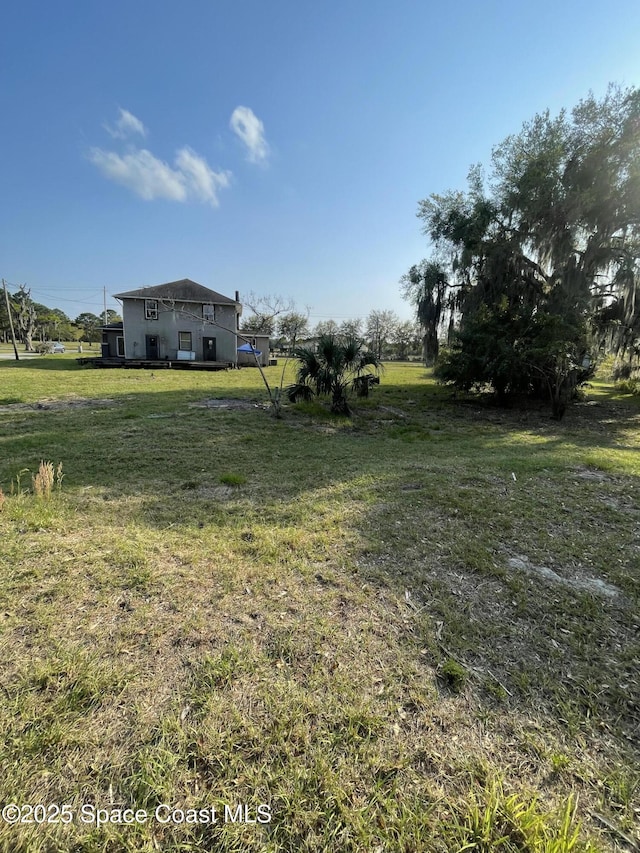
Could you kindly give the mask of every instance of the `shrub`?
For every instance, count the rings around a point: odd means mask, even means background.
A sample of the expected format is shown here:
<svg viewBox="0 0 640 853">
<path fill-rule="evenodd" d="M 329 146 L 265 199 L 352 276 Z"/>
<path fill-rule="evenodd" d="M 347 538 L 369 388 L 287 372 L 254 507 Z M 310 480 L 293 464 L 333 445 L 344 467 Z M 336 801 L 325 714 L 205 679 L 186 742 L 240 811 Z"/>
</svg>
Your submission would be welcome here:
<svg viewBox="0 0 640 853">
<path fill-rule="evenodd" d="M 640 394 L 640 379 L 636 378 L 628 378 L 623 380 L 622 380 L 615 383 L 615 388 L 618 393 L 623 394 Z"/>
<path fill-rule="evenodd" d="M 228 472 L 220 475 L 220 482 L 225 485 L 236 487 L 238 487 L 245 484 L 247 480 L 245 476 L 241 474 L 232 472 Z"/>
<path fill-rule="evenodd" d="M 493 389 L 501 405 L 515 394 L 526 394 L 540 398 L 547 397 L 551 404 L 553 418 L 561 418 L 569 401 L 574 398 L 576 388 L 592 375 L 583 323 L 540 311 L 533 312 L 525 306 L 510 307 L 505 299 L 491 307 L 483 305 L 467 317 L 451 348 L 443 352 L 435 366 L 434 375 L 441 381 L 464 391 L 488 386 Z"/>
</svg>

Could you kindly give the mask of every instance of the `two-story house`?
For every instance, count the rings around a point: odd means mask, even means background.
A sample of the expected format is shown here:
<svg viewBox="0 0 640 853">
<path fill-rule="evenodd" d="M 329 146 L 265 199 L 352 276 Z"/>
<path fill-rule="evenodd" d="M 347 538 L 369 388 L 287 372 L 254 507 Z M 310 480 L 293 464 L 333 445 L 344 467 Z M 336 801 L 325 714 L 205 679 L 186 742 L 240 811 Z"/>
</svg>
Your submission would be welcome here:
<svg viewBox="0 0 640 853">
<path fill-rule="evenodd" d="M 236 334 L 242 309 L 237 291 L 234 300 L 188 279 L 182 280 L 115 294 L 122 304 L 122 328 L 105 327 L 103 331 L 103 356 L 132 360 L 209 361 L 236 365 L 238 341 Z"/>
</svg>

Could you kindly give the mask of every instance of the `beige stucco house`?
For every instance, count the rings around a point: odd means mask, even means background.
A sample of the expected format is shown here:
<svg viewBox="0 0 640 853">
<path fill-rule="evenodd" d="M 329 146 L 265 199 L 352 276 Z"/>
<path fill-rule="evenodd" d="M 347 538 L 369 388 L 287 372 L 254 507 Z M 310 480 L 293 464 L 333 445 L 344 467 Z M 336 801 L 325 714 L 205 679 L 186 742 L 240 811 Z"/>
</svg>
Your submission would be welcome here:
<svg viewBox="0 0 640 853">
<path fill-rule="evenodd" d="M 242 310 L 237 291 L 234 300 L 188 279 L 163 284 L 115 294 L 122 304 L 122 330 L 104 328 L 103 353 L 108 356 L 129 359 L 184 361 L 207 361 L 237 365 L 238 325 Z"/>
</svg>

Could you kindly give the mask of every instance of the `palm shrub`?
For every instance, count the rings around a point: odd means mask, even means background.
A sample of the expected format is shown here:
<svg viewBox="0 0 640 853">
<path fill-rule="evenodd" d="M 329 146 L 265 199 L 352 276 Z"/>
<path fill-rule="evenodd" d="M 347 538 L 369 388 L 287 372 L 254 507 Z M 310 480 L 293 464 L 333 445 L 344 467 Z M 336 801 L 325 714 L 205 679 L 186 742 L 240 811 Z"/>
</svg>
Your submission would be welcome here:
<svg viewBox="0 0 640 853">
<path fill-rule="evenodd" d="M 290 401 L 308 400 L 315 396 L 331 396 L 331 413 L 349 416 L 351 412 L 348 403 L 348 395 L 351 390 L 362 396 L 366 396 L 375 380 L 381 367 L 379 359 L 372 353 L 365 350 L 363 342 L 352 336 L 343 337 L 329 334 L 320 336 L 316 348 L 304 347 L 296 347 L 292 355 L 299 361 L 296 382 L 287 388 L 287 395 Z"/>
</svg>

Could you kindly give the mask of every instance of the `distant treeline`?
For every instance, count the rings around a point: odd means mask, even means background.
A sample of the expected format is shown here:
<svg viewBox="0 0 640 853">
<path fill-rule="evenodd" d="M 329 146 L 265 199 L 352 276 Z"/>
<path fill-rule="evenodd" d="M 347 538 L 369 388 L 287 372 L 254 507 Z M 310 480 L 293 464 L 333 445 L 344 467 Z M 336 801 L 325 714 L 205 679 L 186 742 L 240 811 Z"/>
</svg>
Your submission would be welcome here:
<svg viewBox="0 0 640 853">
<path fill-rule="evenodd" d="M 83 312 L 72 321 L 60 308 L 50 308 L 33 300 L 29 289 L 23 285 L 15 292 L 7 291 L 9 307 L 15 335 L 18 342 L 23 345 L 26 351 L 34 351 L 36 344 L 48 341 L 79 341 L 94 342 L 101 340 L 101 328 L 105 318 L 89 312 Z M 11 323 L 4 293 L 0 293 L 0 340 L 5 343 L 11 341 Z M 114 310 L 107 310 L 107 322 L 118 322 L 121 318 Z"/>
</svg>

